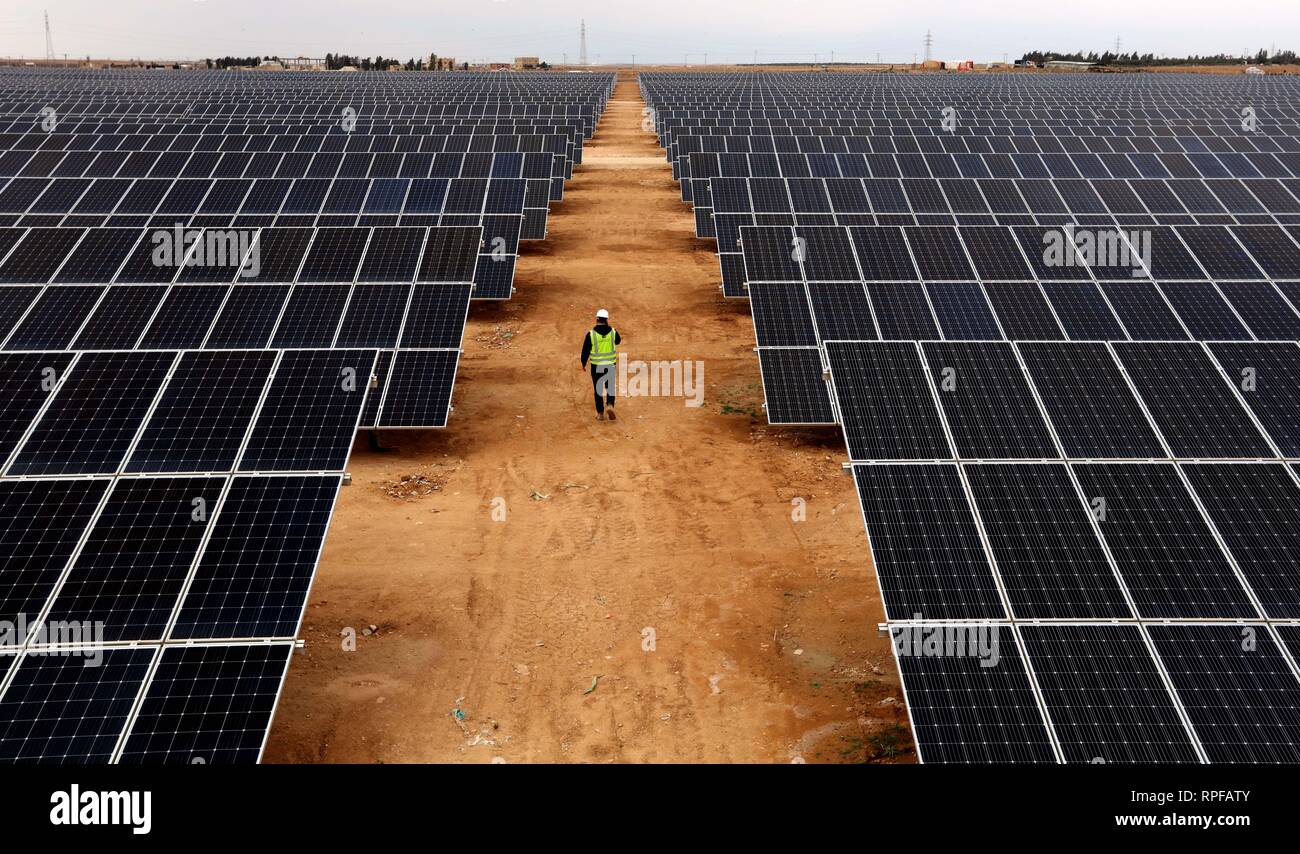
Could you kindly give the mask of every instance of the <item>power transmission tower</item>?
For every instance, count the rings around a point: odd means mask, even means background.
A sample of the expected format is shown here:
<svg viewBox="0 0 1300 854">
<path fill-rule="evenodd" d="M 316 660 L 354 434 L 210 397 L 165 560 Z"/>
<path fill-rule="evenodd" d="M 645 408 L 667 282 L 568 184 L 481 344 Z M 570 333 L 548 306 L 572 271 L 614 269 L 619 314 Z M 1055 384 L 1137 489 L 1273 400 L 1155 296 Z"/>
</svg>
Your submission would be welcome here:
<svg viewBox="0 0 1300 854">
<path fill-rule="evenodd" d="M 55 57 L 53 46 L 48 11 L 45 11 L 44 16 L 45 41 L 46 59 L 54 61 Z"/>
<path fill-rule="evenodd" d="M 1115 42 L 1115 54 L 1118 55 L 1121 53 L 1122 41 L 1121 37 L 1117 36 Z"/>
<path fill-rule="evenodd" d="M 588 65 L 587 50 L 587 45 L 585 27 L 585 19 L 582 19 L 580 27 L 580 52 L 579 65 L 584 66 Z"/>
<path fill-rule="evenodd" d="M 927 30 L 924 41 L 925 50 L 924 57 L 926 62 L 930 62 L 931 58 L 933 41 L 932 35 L 930 30 Z"/>
</svg>

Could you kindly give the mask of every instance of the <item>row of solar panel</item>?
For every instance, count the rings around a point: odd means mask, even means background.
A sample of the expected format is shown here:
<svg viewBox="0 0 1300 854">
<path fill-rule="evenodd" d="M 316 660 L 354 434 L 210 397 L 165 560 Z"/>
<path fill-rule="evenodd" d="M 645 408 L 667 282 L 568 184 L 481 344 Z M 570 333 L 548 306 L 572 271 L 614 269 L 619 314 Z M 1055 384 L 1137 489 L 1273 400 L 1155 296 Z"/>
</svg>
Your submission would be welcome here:
<svg viewBox="0 0 1300 854">
<path fill-rule="evenodd" d="M 870 547 L 889 620 L 1297 619 L 1300 615 L 1300 576 L 1295 569 L 1300 547 L 1289 531 L 1300 519 L 1300 487 L 1286 465 L 1243 463 L 993 463 L 854 466 Z"/>
<path fill-rule="evenodd" d="M 1132 279 L 1246 281 L 1295 279 L 1300 271 L 1300 226 L 1155 226 L 1136 229 L 1065 227 L 947 226 L 801 227 L 743 225 L 739 228 L 744 282 L 793 281 L 1001 281 L 1037 279 L 1041 281 L 1123 281 Z"/>
<path fill-rule="evenodd" d="M 186 95 L 168 97 L 150 104 L 133 95 L 122 101 L 92 100 L 80 96 L 64 97 L 58 93 L 34 94 L 29 100 L 0 102 L 0 114 L 15 118 L 9 130 L 19 132 L 30 130 L 39 120 L 32 120 L 47 106 L 64 115 L 96 118 L 135 119 L 151 118 L 192 120 L 204 117 L 237 121 L 303 120 L 311 118 L 336 119 L 343 108 L 349 106 L 372 121 L 389 121 L 419 125 L 436 124 L 466 117 L 532 118 L 544 121 L 555 118 L 582 120 L 585 137 L 594 131 L 596 108 L 589 104 L 573 104 L 560 101 L 519 106 L 496 103 L 430 103 L 426 100 L 404 102 L 369 100 L 337 96 L 293 103 L 277 102 L 269 95 L 259 96 L 259 103 L 225 101 L 201 103 Z"/>
<path fill-rule="evenodd" d="M 868 282 L 754 283 L 749 290 L 757 344 L 761 347 L 811 347 L 832 340 L 950 340 L 1203 341 L 1300 340 L 1300 284 L 1289 282 L 1173 282 L 1134 280 L 1091 283 L 1043 282 L 929 283 Z"/>
<path fill-rule="evenodd" d="M 1280 181 L 1221 179 L 1205 181 L 1053 181 L 1030 179 L 837 179 L 713 178 L 706 182 L 694 181 L 696 237 L 719 239 L 719 252 L 733 251 L 739 225 L 1051 225 L 1069 223 L 1089 225 L 1163 225 L 1285 223 L 1300 223 L 1300 202 Z M 1300 192 L 1300 180 L 1294 180 L 1295 189 Z"/>
<path fill-rule="evenodd" d="M 738 177 L 814 177 L 943 178 L 1136 179 L 1292 178 L 1300 173 L 1300 154 L 1181 153 L 1155 154 L 978 153 L 966 154 L 912 154 L 796 151 L 752 153 L 712 153 L 718 160 L 715 168 L 708 154 L 686 154 L 674 161 L 674 179 L 711 177 L 731 173 Z"/>
<path fill-rule="evenodd" d="M 514 233 L 498 227 L 490 245 L 483 245 L 482 229 L 473 226 L 350 228 L 178 229 L 86 229 L 64 228 L 0 229 L 0 283 L 116 283 L 120 284 L 330 282 L 435 282 L 476 283 L 475 298 L 508 298 L 511 294 L 516 248 Z M 512 218 L 487 218 L 492 225 L 507 225 Z"/>
<path fill-rule="evenodd" d="M 1300 458 L 1300 401 L 1293 392 L 1300 377 L 1300 346 L 1292 342 L 1113 342 L 831 342 L 825 344 L 830 376 L 851 460 L 1017 459 Z"/>
<path fill-rule="evenodd" d="M 300 284 L 238 284 L 148 285 L 0 286 L 0 349 L 17 351 L 72 350 L 284 348 L 459 348 L 471 290 L 467 284 Z"/>
<path fill-rule="evenodd" d="M 553 175 L 556 156 L 548 152 L 527 153 L 507 152 L 498 153 L 321 155 L 315 154 L 185 152 L 171 153 L 149 152 L 127 154 L 120 152 L 21 151 L 0 155 L 0 177 L 112 178 L 300 178 L 309 177 L 332 178 L 525 178 L 548 179 Z"/>
<path fill-rule="evenodd" d="M 60 352 L 3 353 L 0 363 L 0 382 L 5 390 L 2 456 L 5 476 L 110 475 L 121 473 L 343 471 L 377 362 L 375 350 L 323 350 Z"/>
<path fill-rule="evenodd" d="M 12 150 L 0 156 L 0 174 L 13 175 L 76 177 L 342 177 L 570 177 L 575 158 L 560 136 L 478 136 L 462 138 L 475 142 L 475 147 L 436 146 L 433 151 L 411 153 L 358 151 L 206 150 L 174 150 L 72 149 L 48 144 L 40 150 Z M 440 139 L 432 137 L 410 137 L 414 139 Z"/>
<path fill-rule="evenodd" d="M 828 121 L 819 120 L 752 123 L 747 120 L 706 122 L 655 116 L 661 144 L 668 150 L 670 160 L 699 151 L 800 151 L 818 144 L 810 140 L 822 137 L 836 151 L 888 153 L 942 153 L 959 154 L 1091 152 L 1097 154 L 1232 152 L 1297 152 L 1297 126 L 1277 126 L 1257 120 L 1256 131 L 1242 129 L 1240 115 L 1226 125 L 1190 127 L 1159 124 L 1148 126 L 1111 126 L 1092 124 L 1015 130 L 1004 122 L 974 127 L 955 109 L 949 114 L 941 110 L 914 125 L 890 128 L 854 120 Z"/>
<path fill-rule="evenodd" d="M 261 643 L 85 648 L 58 654 L 29 652 L 13 659 L 4 695 L 0 695 L 0 763 L 83 764 L 87 763 L 209 764 L 256 763 L 260 757 L 293 648 L 292 643 Z M 298 530 L 275 524 L 268 529 L 287 537 L 302 537 Z"/>
<path fill-rule="evenodd" d="M 1232 623 L 1207 625 L 991 625 L 979 628 L 937 625 L 891 630 L 920 759 L 938 763 L 1300 763 L 1300 688 L 1295 663 L 1300 657 L 1300 626 Z"/>
<path fill-rule="evenodd" d="M 163 136 L 162 144 L 167 144 L 167 138 L 179 136 L 218 137 L 227 131 L 236 135 L 261 136 L 270 128 L 284 127 L 296 136 L 329 137 L 356 133 L 373 138 L 393 138 L 491 133 L 498 128 L 516 128 L 507 132 L 538 133 L 530 128 L 551 128 L 575 147 L 591 135 L 593 124 L 590 118 L 579 114 L 499 114 L 491 111 L 472 114 L 428 114 L 406 117 L 387 115 L 365 104 L 349 105 L 340 100 L 317 112 L 299 114 L 201 115 L 184 112 L 121 115 L 110 110 L 78 110 L 79 104 L 60 104 L 56 98 L 28 111 L 0 109 L 0 126 L 7 137 L 30 137 L 23 147 L 41 147 L 39 134 L 48 138 L 53 129 L 41 126 L 51 110 L 59 123 L 64 124 L 63 135 L 77 134 L 82 139 Z M 346 114 L 349 127 L 339 124 Z M 324 142 L 320 144 L 333 147 L 337 142 Z"/>
<path fill-rule="evenodd" d="M 237 179 L 17 178 L 0 180 L 0 214 L 153 215 L 232 214 L 399 214 L 481 216 L 490 215 L 523 215 L 525 207 L 538 209 L 535 213 L 545 223 L 551 181 L 547 179 L 343 179 Z"/>
<path fill-rule="evenodd" d="M 27 632 L 7 639 L 12 648 L 193 639 L 291 638 L 296 635 L 341 480 L 341 474 L 303 476 L 202 476 L 0 480 L 0 503 L 7 511 L 0 532 L 7 546 L 0 602 L 6 619 Z M 88 628 L 80 637 L 60 631 L 69 624 Z"/>
<path fill-rule="evenodd" d="M 956 158 L 964 163 L 974 163 L 973 158 L 1004 156 L 1026 157 L 1036 155 L 1067 168 L 1071 157 L 1077 157 L 1082 165 L 1101 161 L 1125 171 L 1135 166 L 1155 170 L 1166 159 L 1184 170 L 1189 158 L 1212 165 L 1215 153 L 1236 164 L 1255 156 L 1268 165 L 1270 156 L 1293 159 L 1298 147 L 1295 128 L 1273 129 L 1271 134 L 1258 132 L 1199 135 L 1190 129 L 1157 128 L 1130 130 L 1094 129 L 1090 135 L 1016 135 L 1004 127 L 984 129 L 977 135 L 956 135 L 937 129 L 933 135 L 908 131 L 897 134 L 862 125 L 785 127 L 710 127 L 685 124 L 665 132 L 668 161 L 676 167 L 695 153 L 748 153 L 772 155 L 782 153 L 863 153 L 875 158 L 896 157 L 911 164 L 924 164 L 929 157 L 944 165 L 943 157 Z M 937 125 L 940 115 L 931 121 Z"/>
</svg>

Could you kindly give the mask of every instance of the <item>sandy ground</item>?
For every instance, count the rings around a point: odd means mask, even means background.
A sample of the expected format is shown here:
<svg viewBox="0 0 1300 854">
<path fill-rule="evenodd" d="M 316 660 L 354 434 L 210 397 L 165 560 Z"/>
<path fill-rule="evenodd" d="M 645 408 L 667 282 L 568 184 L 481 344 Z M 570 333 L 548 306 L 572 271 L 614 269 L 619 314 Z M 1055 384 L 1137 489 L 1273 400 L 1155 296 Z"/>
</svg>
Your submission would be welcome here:
<svg viewBox="0 0 1300 854">
<path fill-rule="evenodd" d="M 301 633 L 307 646 L 294 656 L 264 762 L 888 762 L 913 760 L 893 657 L 875 629 L 883 616 L 851 479 L 839 470 L 845 453 L 838 431 L 782 430 L 766 426 L 748 306 L 722 301 L 712 243 L 694 240 L 692 220 L 651 133 L 640 130 L 642 103 L 635 83 L 624 79 L 551 221 L 549 238 L 525 249 L 512 302 L 473 306 L 450 427 L 445 431 L 384 433 L 390 453 L 374 453 L 359 439 L 352 459 L 353 485 L 343 490 Z M 597 307 L 608 307 L 630 359 L 703 359 L 706 404 L 695 409 L 672 397 L 619 400 L 617 423 L 595 421 L 589 376 L 577 366 L 581 339 Z M 794 498 L 806 499 L 806 521 L 793 520 Z M 355 651 L 345 650 L 341 630 L 357 631 Z"/>
</svg>

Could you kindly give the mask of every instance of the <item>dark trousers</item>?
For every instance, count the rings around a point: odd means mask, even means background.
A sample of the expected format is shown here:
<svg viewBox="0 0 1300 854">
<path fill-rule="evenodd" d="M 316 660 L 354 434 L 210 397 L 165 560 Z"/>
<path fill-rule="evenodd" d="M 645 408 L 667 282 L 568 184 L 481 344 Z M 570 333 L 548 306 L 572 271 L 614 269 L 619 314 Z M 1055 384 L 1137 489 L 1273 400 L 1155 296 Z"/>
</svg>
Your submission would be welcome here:
<svg viewBox="0 0 1300 854">
<path fill-rule="evenodd" d="M 590 365 L 594 391 L 595 406 L 598 414 L 603 414 L 605 406 L 614 407 L 617 387 L 616 372 L 617 364 L 603 365 Z"/>
</svg>

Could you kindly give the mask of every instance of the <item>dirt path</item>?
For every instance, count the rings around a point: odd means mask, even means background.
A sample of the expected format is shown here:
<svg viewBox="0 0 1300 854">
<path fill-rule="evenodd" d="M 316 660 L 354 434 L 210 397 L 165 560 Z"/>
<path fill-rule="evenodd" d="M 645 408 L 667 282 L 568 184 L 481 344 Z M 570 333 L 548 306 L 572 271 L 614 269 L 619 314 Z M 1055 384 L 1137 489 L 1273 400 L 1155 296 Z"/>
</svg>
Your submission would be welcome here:
<svg viewBox="0 0 1300 854">
<path fill-rule="evenodd" d="M 722 301 L 712 246 L 693 238 L 692 220 L 652 134 L 640 130 L 642 102 L 632 81 L 622 81 L 562 203 L 553 207 L 549 239 L 525 249 L 512 302 L 473 307 L 452 419 L 446 432 L 384 434 L 392 453 L 374 454 L 359 440 L 303 626 L 306 647 L 295 656 L 264 758 L 268 762 L 672 762 L 909 761 L 910 743 L 889 647 L 874 627 L 883 618 L 851 481 L 838 470 L 845 453 L 837 432 L 781 431 L 765 426 L 748 307 Z M 672 397 L 619 400 L 617 423 L 595 422 L 589 378 L 576 362 L 582 336 L 598 306 L 608 308 L 632 359 L 700 359 L 705 363 L 705 406 L 691 409 Z M 355 652 L 341 649 L 345 627 L 358 631 Z M 791 520 L 795 497 L 806 498 L 806 521 Z M 429 486 L 399 485 L 403 476 L 428 477 Z"/>
</svg>

